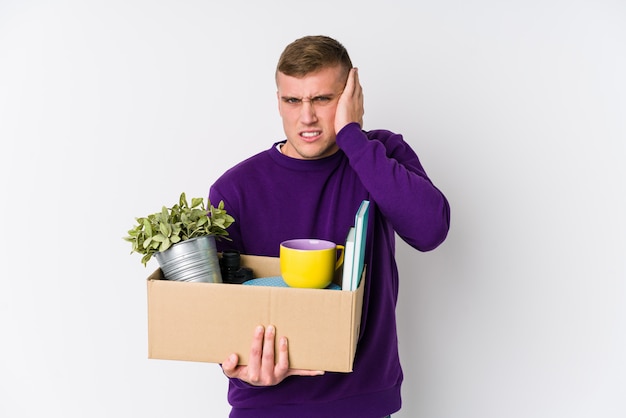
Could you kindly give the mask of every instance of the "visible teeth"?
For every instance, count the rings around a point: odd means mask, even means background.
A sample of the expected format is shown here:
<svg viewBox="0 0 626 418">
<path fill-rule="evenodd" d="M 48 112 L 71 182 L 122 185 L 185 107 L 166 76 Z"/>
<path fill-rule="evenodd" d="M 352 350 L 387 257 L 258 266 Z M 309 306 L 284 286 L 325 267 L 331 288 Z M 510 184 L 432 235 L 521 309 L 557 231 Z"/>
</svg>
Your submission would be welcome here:
<svg viewBox="0 0 626 418">
<path fill-rule="evenodd" d="M 312 137 L 317 136 L 321 133 L 317 131 L 315 132 L 303 132 L 301 135 L 304 137 Z"/>
</svg>

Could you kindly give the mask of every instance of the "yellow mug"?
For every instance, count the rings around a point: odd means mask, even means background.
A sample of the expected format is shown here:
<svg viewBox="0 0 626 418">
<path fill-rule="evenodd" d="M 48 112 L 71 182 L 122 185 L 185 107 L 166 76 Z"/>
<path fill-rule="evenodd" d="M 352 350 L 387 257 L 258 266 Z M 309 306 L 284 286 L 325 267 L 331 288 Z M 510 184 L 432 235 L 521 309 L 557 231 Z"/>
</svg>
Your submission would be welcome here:
<svg viewBox="0 0 626 418">
<path fill-rule="evenodd" d="M 321 289 L 329 286 L 333 279 L 336 271 L 343 264 L 344 258 L 344 246 L 336 244 L 330 241 L 315 239 L 294 239 L 285 241 L 280 244 L 280 265 L 282 278 L 288 286 L 300 288 L 317 288 Z M 341 252 L 339 256 L 337 254 L 338 250 Z"/>
</svg>

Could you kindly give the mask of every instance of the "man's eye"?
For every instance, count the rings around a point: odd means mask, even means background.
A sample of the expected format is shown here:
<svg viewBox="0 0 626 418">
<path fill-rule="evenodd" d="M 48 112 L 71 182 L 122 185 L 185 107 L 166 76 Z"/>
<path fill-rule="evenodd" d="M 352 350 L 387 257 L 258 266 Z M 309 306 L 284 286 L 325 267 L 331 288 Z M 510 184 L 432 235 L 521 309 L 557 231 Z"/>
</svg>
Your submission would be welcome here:
<svg viewBox="0 0 626 418">
<path fill-rule="evenodd" d="M 326 104 L 330 102 L 331 100 L 331 98 L 327 96 L 316 96 L 311 99 L 312 102 L 316 104 Z"/>
<path fill-rule="evenodd" d="M 283 98 L 284 102 L 288 104 L 299 104 L 303 101 L 301 99 L 295 98 Z"/>
</svg>

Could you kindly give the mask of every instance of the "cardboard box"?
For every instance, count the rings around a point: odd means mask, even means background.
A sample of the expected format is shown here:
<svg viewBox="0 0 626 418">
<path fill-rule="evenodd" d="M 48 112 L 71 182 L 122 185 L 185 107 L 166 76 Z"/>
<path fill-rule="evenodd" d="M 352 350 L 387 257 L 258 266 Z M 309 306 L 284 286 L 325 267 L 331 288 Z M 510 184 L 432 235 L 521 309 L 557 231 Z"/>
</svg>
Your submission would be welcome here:
<svg viewBox="0 0 626 418">
<path fill-rule="evenodd" d="M 147 279 L 148 307 L 148 358 L 221 363 L 232 353 L 238 353 L 241 364 L 247 364 L 254 330 L 258 324 L 275 325 L 278 336 L 287 336 L 289 343 L 289 360 L 291 368 L 345 372 L 352 371 L 361 318 L 364 279 L 356 291 L 253 286 L 225 284 L 179 282 L 163 280 L 162 271 L 158 269 Z M 270 277 L 280 275 L 279 258 L 241 255 L 241 264 L 252 269 L 256 277 Z"/>
</svg>

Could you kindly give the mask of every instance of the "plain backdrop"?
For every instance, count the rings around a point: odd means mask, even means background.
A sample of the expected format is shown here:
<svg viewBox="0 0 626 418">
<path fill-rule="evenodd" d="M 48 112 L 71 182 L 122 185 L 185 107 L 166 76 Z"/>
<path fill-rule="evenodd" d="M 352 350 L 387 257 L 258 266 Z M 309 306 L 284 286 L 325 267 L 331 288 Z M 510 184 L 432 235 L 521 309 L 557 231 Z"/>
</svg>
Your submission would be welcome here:
<svg viewBox="0 0 626 418">
<path fill-rule="evenodd" d="M 217 364 L 147 360 L 146 278 L 157 264 L 144 268 L 123 237 L 136 218 L 176 202 L 180 193 L 204 198 L 211 183 L 230 166 L 284 138 L 275 98 L 274 67 L 285 45 L 303 35 L 327 34 L 343 42 L 359 70 L 365 94 L 365 129 L 385 128 L 401 133 L 416 151 L 433 181 L 448 196 L 453 213 L 448 241 L 431 253 L 419 253 L 398 240 L 398 261 L 401 274 L 398 327 L 405 378 L 400 418 L 620 418 L 626 416 L 626 164 L 626 4 L 621 0 L 406 1 L 398 2 L 337 1 L 290 2 L 158 0 L 56 1 L 0 0 L 0 417 L 226 417 L 226 380 Z M 259 201 L 259 214 L 280 220 L 280 213 L 265 213 Z"/>
</svg>

